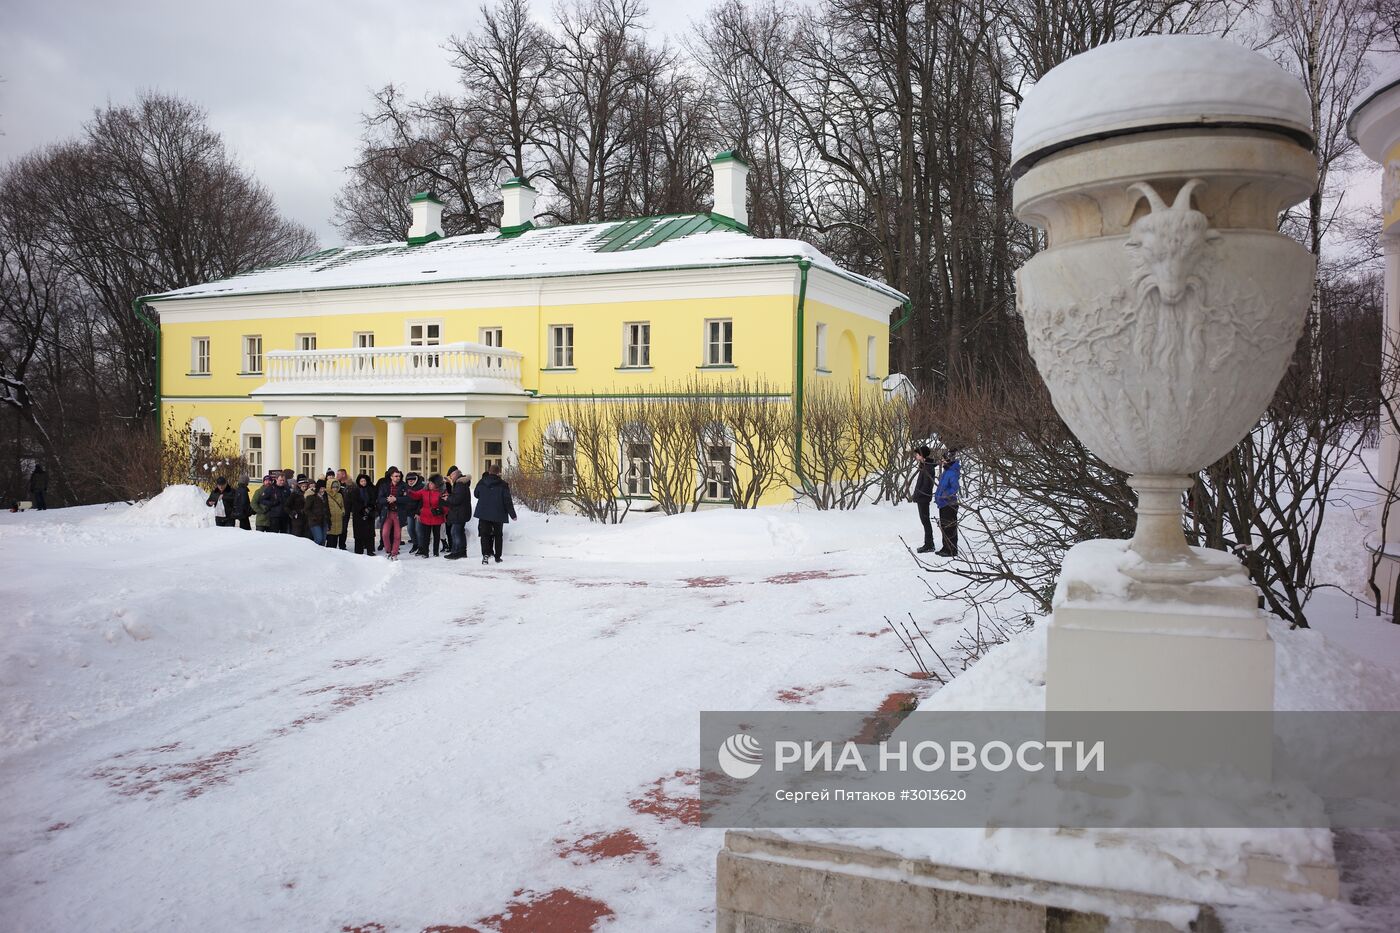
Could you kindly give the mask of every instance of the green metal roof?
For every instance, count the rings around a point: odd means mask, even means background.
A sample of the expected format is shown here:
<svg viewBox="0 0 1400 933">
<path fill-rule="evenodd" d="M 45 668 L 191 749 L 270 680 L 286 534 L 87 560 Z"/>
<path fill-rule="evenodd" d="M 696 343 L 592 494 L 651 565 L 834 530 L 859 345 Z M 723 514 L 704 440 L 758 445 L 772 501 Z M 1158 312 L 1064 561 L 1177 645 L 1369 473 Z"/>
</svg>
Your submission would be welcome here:
<svg viewBox="0 0 1400 933">
<path fill-rule="evenodd" d="M 592 245 L 597 252 L 616 252 L 650 248 L 688 235 L 716 231 L 733 231 L 738 228 L 734 223 L 706 214 L 681 214 L 632 219 L 618 224 L 602 232 Z"/>
</svg>

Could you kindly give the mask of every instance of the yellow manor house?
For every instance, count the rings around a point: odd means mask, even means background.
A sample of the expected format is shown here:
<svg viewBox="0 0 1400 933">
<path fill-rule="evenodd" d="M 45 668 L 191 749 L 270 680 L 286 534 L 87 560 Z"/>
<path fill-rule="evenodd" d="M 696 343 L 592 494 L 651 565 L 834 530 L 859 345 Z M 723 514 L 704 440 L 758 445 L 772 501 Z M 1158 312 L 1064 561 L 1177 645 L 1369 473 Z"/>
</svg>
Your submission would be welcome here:
<svg viewBox="0 0 1400 933">
<path fill-rule="evenodd" d="M 506 182 L 501 231 L 444 238 L 441 203 L 427 193 L 412 198 L 412 226 L 405 242 L 330 249 L 278 266 L 142 299 L 159 314 L 161 421 L 190 426 L 197 442 L 232 435 L 256 472 L 285 466 L 313 476 L 341 467 L 377 478 L 389 465 L 428 474 L 454 463 L 471 476 L 493 461 L 508 466 L 518 455 L 522 438 L 551 432 L 550 407 L 562 399 L 607 400 L 638 393 L 664 395 L 682 383 L 731 392 L 736 385 L 762 385 L 773 404 L 788 404 L 816 379 L 878 388 L 887 371 L 890 318 L 909 305 L 904 295 L 886 285 L 842 269 L 808 243 L 751 237 L 745 203 L 747 164 L 729 152 L 714 157 L 715 205 L 713 212 L 539 228 L 533 225 L 535 191 L 519 178 Z M 619 455 L 646 460 L 645 444 L 624 452 L 619 441 Z"/>
</svg>

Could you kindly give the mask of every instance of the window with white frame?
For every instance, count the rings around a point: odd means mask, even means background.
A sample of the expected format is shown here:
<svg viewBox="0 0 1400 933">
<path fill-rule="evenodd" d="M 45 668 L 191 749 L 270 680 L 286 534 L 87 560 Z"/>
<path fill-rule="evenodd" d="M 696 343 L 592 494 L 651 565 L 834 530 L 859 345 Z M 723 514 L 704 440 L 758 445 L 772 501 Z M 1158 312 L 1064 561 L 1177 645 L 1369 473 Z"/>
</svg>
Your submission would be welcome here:
<svg viewBox="0 0 1400 933">
<path fill-rule="evenodd" d="M 410 322 L 408 326 L 408 342 L 410 346 L 419 347 L 437 346 L 441 344 L 442 323 L 434 321 Z M 415 354 L 412 359 L 414 366 L 436 367 L 440 365 L 441 359 L 440 355 L 435 353 Z"/>
<path fill-rule="evenodd" d="M 352 337 L 352 346 L 356 349 L 371 349 L 375 347 L 375 332 L 353 332 Z M 363 355 L 356 360 L 356 368 L 361 371 L 373 370 L 374 366 L 373 356 Z"/>
<path fill-rule="evenodd" d="M 479 329 L 479 342 L 486 346 L 499 349 L 503 346 L 503 329 L 499 327 L 484 327 Z M 503 366 L 503 360 L 499 357 L 487 356 L 486 361 L 486 366 Z"/>
<path fill-rule="evenodd" d="M 627 496 L 650 497 L 652 489 L 652 445 L 644 442 L 628 442 L 626 446 L 625 488 Z"/>
<path fill-rule="evenodd" d="M 296 447 L 297 469 L 298 473 L 305 475 L 314 482 L 317 470 L 317 438 L 313 435 L 299 435 L 296 439 Z"/>
<path fill-rule="evenodd" d="M 317 335 L 309 333 L 303 333 L 295 335 L 295 348 L 300 351 L 313 351 L 317 349 Z M 316 362 L 298 358 L 295 365 L 299 373 L 317 372 Z"/>
<path fill-rule="evenodd" d="M 441 436 L 413 436 L 407 439 L 408 455 L 408 471 L 420 474 L 425 478 L 442 472 L 441 460 L 442 442 Z"/>
<path fill-rule="evenodd" d="M 731 500 L 733 489 L 732 452 L 730 445 L 710 443 L 705 448 L 706 455 L 705 498 L 712 500 Z"/>
<path fill-rule="evenodd" d="M 212 432 L 206 429 L 196 428 L 191 431 L 191 444 L 194 452 L 199 456 L 212 456 Z"/>
<path fill-rule="evenodd" d="M 550 327 L 550 341 L 549 364 L 550 368 L 572 368 L 574 364 L 574 325 L 555 325 Z"/>
<path fill-rule="evenodd" d="M 868 376 L 873 378 L 878 375 L 877 366 L 877 337 L 868 335 L 866 349 L 866 372 Z"/>
<path fill-rule="evenodd" d="M 243 340 L 243 372 L 247 374 L 261 374 L 263 370 L 263 340 L 261 335 L 244 335 Z"/>
<path fill-rule="evenodd" d="M 570 492 L 574 490 L 576 478 L 575 446 L 573 440 L 563 439 L 552 439 L 550 443 L 550 466 L 553 472 L 559 476 L 561 483 L 561 491 Z"/>
<path fill-rule="evenodd" d="M 733 364 L 733 319 L 715 319 L 705 321 L 706 334 L 705 345 L 705 366 L 725 366 Z"/>
<path fill-rule="evenodd" d="M 632 322 L 624 325 L 624 341 L 623 368 L 642 368 L 650 366 L 650 322 Z"/>
<path fill-rule="evenodd" d="M 488 441 L 482 441 L 482 470 L 483 474 L 493 466 L 503 466 L 503 441 Z"/>
<path fill-rule="evenodd" d="M 243 445 L 243 457 L 250 477 L 257 479 L 265 474 L 263 462 L 262 435 L 258 433 L 244 434 L 242 439 Z"/>
<path fill-rule="evenodd" d="M 828 371 L 827 350 L 827 324 L 817 323 L 815 333 L 815 368 L 820 371 Z"/>
<path fill-rule="evenodd" d="M 190 375 L 210 375 L 210 337 L 194 337 L 191 341 L 191 362 Z"/>
<path fill-rule="evenodd" d="M 354 438 L 355 461 L 357 473 L 366 473 L 373 482 L 378 475 L 375 462 L 375 438 L 367 436 Z"/>
</svg>

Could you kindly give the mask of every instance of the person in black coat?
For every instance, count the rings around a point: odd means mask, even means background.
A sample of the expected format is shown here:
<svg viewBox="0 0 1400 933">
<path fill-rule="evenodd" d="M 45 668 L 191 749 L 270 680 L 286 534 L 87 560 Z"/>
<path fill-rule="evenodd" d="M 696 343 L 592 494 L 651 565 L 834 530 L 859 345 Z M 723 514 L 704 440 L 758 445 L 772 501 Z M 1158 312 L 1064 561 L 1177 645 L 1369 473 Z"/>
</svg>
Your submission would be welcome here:
<svg viewBox="0 0 1400 933">
<path fill-rule="evenodd" d="M 503 527 L 509 520 L 517 518 L 510 492 L 509 484 L 500 478 L 501 466 L 493 463 L 477 484 L 474 495 L 477 501 L 475 512 L 478 521 L 484 565 L 493 556 L 497 563 L 502 561 Z"/>
<path fill-rule="evenodd" d="M 42 464 L 36 464 L 29 479 L 29 489 L 33 510 L 47 510 L 46 495 L 48 483 L 48 475 Z"/>
<path fill-rule="evenodd" d="M 289 529 L 289 521 L 287 513 L 287 504 L 291 491 L 283 474 L 274 472 L 274 484 L 264 489 L 259 501 L 259 509 L 267 520 L 269 531 L 277 533 L 287 533 Z"/>
<path fill-rule="evenodd" d="M 452 479 L 452 484 L 447 495 L 447 504 L 448 508 L 447 521 L 448 532 L 451 549 L 447 555 L 447 559 L 460 559 L 466 556 L 467 539 L 468 535 L 467 522 L 472 518 L 470 477 L 459 472 L 454 468 L 449 474 Z"/>
<path fill-rule="evenodd" d="M 310 529 L 306 509 L 307 504 L 306 499 L 309 493 L 310 483 L 304 475 L 298 475 L 296 487 L 291 491 L 287 499 L 286 508 L 290 533 L 297 537 L 310 537 Z"/>
<path fill-rule="evenodd" d="M 232 517 L 236 519 L 241 530 L 252 530 L 250 520 L 253 513 L 249 491 L 250 477 L 246 475 L 241 475 L 238 484 L 233 487 L 234 499 L 234 507 Z"/>
<path fill-rule="evenodd" d="M 926 444 L 913 451 L 918 464 L 914 484 L 910 497 L 917 507 L 924 534 L 924 544 L 917 549 L 917 553 L 927 553 L 935 551 L 930 513 L 930 504 L 933 500 L 935 488 L 934 464 L 931 458 L 931 450 Z"/>
<path fill-rule="evenodd" d="M 378 496 L 368 474 L 360 473 L 357 477 L 354 486 L 347 487 L 344 491 L 347 511 L 350 516 L 356 554 L 364 553 L 369 556 L 375 556 L 375 522 L 378 510 Z"/>
<path fill-rule="evenodd" d="M 374 498 L 376 506 L 376 516 L 375 525 L 378 538 L 378 551 L 385 551 L 385 536 L 382 529 L 383 521 L 383 512 L 378 509 L 379 500 L 384 497 L 392 472 L 397 468 L 390 466 L 385 472 L 381 478 L 375 483 Z"/>
<path fill-rule="evenodd" d="M 235 491 L 224 476 L 218 476 L 214 488 L 210 493 L 206 501 L 206 505 L 215 509 L 215 523 L 217 527 L 233 527 L 235 523 L 235 517 L 233 513 L 235 506 Z"/>
</svg>

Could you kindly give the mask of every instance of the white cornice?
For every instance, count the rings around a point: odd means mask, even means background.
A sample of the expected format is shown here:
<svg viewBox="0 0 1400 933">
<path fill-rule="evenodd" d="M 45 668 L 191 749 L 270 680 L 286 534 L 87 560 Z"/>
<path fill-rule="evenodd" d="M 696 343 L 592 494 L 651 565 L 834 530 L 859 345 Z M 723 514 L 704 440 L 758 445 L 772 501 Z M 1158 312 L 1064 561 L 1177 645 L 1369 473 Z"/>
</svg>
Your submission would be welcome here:
<svg viewBox="0 0 1400 933">
<path fill-rule="evenodd" d="M 160 299 L 149 302 L 165 321 L 192 322 L 404 312 L 429 312 L 472 309 L 553 306 L 596 303 L 653 302 L 682 299 L 721 299 L 796 294 L 797 272 L 796 263 L 499 280 L 420 284 L 187 299 Z M 858 291 L 880 294 L 853 285 Z"/>
<path fill-rule="evenodd" d="M 887 325 L 894 310 L 900 307 L 900 302 L 885 293 L 862 285 L 815 265 L 809 273 L 807 300 L 821 302 Z"/>
</svg>

